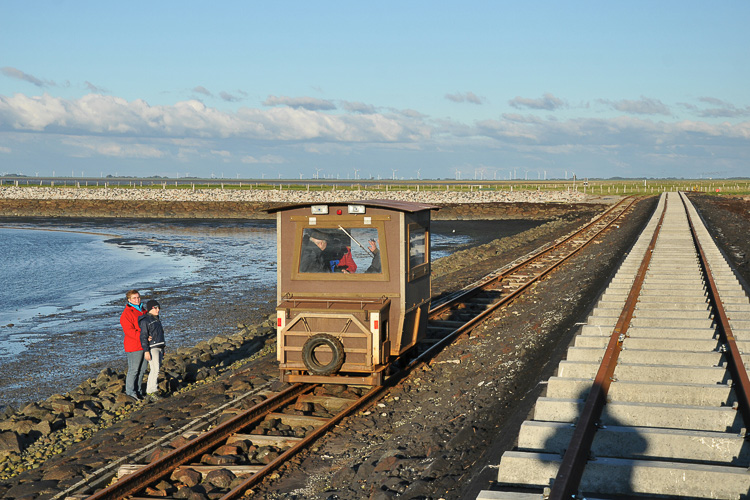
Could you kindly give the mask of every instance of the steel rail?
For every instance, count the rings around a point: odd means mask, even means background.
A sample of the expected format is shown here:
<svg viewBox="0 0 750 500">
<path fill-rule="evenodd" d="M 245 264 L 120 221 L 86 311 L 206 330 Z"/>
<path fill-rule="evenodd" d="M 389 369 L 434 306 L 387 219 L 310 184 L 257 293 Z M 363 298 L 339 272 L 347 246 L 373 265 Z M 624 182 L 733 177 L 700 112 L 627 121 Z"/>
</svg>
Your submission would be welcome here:
<svg viewBox="0 0 750 500">
<path fill-rule="evenodd" d="M 517 272 L 562 246 L 579 236 L 593 226 L 602 222 L 606 217 L 610 215 L 618 209 L 622 208 L 619 214 L 605 226 L 605 230 L 608 227 L 631 207 L 636 201 L 636 197 L 629 197 L 621 200 L 584 226 L 573 233 L 558 241 L 554 242 L 547 247 L 539 250 L 522 261 L 482 282 L 476 286 L 461 291 L 454 296 L 430 310 L 428 314 L 431 316 L 439 314 L 457 303 L 461 302 L 478 293 L 484 288 L 507 277 L 512 274 Z M 626 202 L 630 202 L 623 209 Z M 595 234 L 597 235 L 602 231 L 599 231 Z"/>
<path fill-rule="evenodd" d="M 605 230 L 609 227 L 625 213 L 635 201 L 634 197 L 625 209 L 613 219 L 591 236 L 587 238 L 585 242 L 571 250 L 565 256 L 551 264 L 542 272 L 535 276 L 515 290 L 492 304 L 480 313 L 455 330 L 449 333 L 413 360 L 403 370 L 409 372 L 417 365 L 429 358 L 458 336 L 471 330 L 498 308 L 511 301 L 534 283 L 540 280 L 588 245 Z M 567 241 L 579 235 L 593 224 L 589 224 L 564 240 Z M 474 289 L 481 290 L 498 280 L 490 280 L 479 285 Z M 440 310 L 428 312 L 430 318 L 445 311 L 441 304 Z M 535 260 L 541 256 L 537 255 L 528 260 Z M 514 269 L 519 269 L 529 263 L 527 262 Z M 457 299 L 450 304 L 454 305 L 460 301 Z M 468 293 L 462 297 L 468 297 L 474 294 Z M 513 273 L 506 273 L 506 277 Z"/>
<path fill-rule="evenodd" d="M 634 197 L 623 210 L 613 219 L 591 236 L 587 238 L 585 242 L 569 252 L 561 259 L 557 261 L 527 283 L 499 301 L 479 315 L 468 322 L 462 327 L 449 334 L 440 341 L 414 359 L 401 370 L 389 378 L 388 385 L 375 387 L 354 404 L 338 414 L 325 425 L 315 430 L 302 441 L 293 447 L 287 450 L 261 470 L 254 474 L 234 489 L 221 498 L 221 500 L 233 500 L 241 497 L 249 489 L 258 483 L 268 474 L 326 432 L 330 428 L 347 416 L 362 407 L 383 392 L 391 385 L 402 379 L 415 368 L 423 363 L 442 347 L 458 335 L 469 330 L 492 312 L 518 295 L 532 284 L 546 275 L 585 247 L 618 219 L 635 201 Z M 567 241 L 578 236 L 602 220 L 604 216 L 589 224 L 564 240 Z M 524 267 L 531 261 L 539 259 L 541 255 L 537 255 L 518 266 L 517 269 Z M 608 214 L 615 210 L 616 206 L 609 209 L 604 215 Z M 562 243 L 553 246 L 558 249 Z M 437 314 L 431 311 L 430 315 Z"/>
<path fill-rule="evenodd" d="M 622 200 L 577 231 L 533 255 L 502 273 L 453 298 L 429 312 L 431 316 L 487 287 L 541 259 L 553 251 L 559 249 L 597 224 L 600 224 L 620 207 L 620 212 L 612 219 L 561 258 L 557 260 L 518 288 L 456 330 L 450 333 L 391 377 L 386 385 L 375 387 L 351 405 L 337 414 L 325 424 L 312 432 L 301 441 L 285 451 L 275 459 L 224 496 L 222 500 L 239 498 L 271 472 L 325 433 L 344 418 L 367 404 L 392 385 L 411 372 L 413 368 L 424 362 L 455 337 L 472 329 L 491 313 L 517 296 L 527 288 L 584 248 L 623 215 L 637 200 L 633 197 Z M 289 403 L 300 395 L 310 391 L 319 384 L 297 384 L 241 413 L 224 423 L 197 437 L 192 441 L 121 479 L 108 487 L 90 496 L 87 500 L 120 499 L 134 494 L 151 484 L 166 477 L 179 466 L 185 464 L 216 447 L 231 434 L 235 433 L 259 420 L 266 414 Z"/>
<path fill-rule="evenodd" d="M 330 428 L 339 423 L 342 419 L 361 408 L 368 403 L 380 393 L 385 390 L 385 386 L 378 386 L 373 388 L 351 405 L 337 414 L 322 426 L 316 429 L 306 436 L 303 440 L 286 450 L 275 459 L 240 484 L 221 498 L 221 500 L 232 500 L 244 496 L 246 491 L 254 486 L 270 473 L 314 441 L 326 433 Z"/>
<path fill-rule="evenodd" d="M 317 385 L 296 384 L 279 393 L 276 397 L 270 398 L 243 412 L 197 437 L 192 441 L 173 451 L 133 473 L 122 478 L 108 487 L 90 496 L 86 500 L 101 500 L 120 499 L 134 494 L 147 486 L 167 476 L 177 467 L 199 456 L 217 446 L 229 435 L 239 431 L 264 415 L 289 402 L 298 396 L 311 390 Z"/>
<path fill-rule="evenodd" d="M 735 392 L 738 402 L 738 407 L 746 429 L 750 428 L 750 381 L 737 344 L 715 281 L 710 269 L 707 257 L 700 242 L 693 222 L 690 216 L 685 198 L 681 196 L 682 201 L 688 215 L 688 220 L 693 240 L 700 257 L 700 264 L 707 282 L 708 296 L 715 309 L 715 313 L 718 318 L 719 334 L 722 341 L 726 346 L 725 354 L 729 360 L 728 368 L 733 378 Z"/>
<path fill-rule="evenodd" d="M 565 452 L 549 495 L 549 500 L 559 500 L 575 498 L 585 466 L 587 462 L 599 419 L 606 403 L 607 395 L 617 363 L 618 358 L 632 318 L 658 236 L 666 214 L 667 204 L 665 199 L 663 210 L 647 250 L 638 270 L 622 311 L 611 335 L 603 358 L 590 391 L 587 397 L 580 417 L 577 422 L 568 446 Z"/>
</svg>

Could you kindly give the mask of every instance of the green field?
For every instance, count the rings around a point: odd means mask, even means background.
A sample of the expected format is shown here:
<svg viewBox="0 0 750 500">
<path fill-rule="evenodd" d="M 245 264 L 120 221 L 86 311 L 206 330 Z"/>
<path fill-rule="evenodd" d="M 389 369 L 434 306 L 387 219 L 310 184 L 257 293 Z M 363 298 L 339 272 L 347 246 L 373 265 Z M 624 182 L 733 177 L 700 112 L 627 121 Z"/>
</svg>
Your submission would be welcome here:
<svg viewBox="0 0 750 500">
<path fill-rule="evenodd" d="M 571 190 L 596 195 L 649 195 L 669 191 L 698 191 L 713 194 L 750 194 L 750 179 L 704 179 L 696 180 L 684 179 L 610 180 L 524 181 L 460 181 L 438 180 L 384 181 L 343 181 L 329 180 L 321 181 L 263 180 L 171 179 L 87 179 L 63 178 L 38 180 L 33 178 L 0 178 L 0 184 L 4 186 L 19 186 L 70 187 L 96 189 L 113 187 L 139 189 L 231 189 L 254 190 L 343 191 L 445 191 L 460 192 L 483 191 L 560 191 Z"/>
</svg>

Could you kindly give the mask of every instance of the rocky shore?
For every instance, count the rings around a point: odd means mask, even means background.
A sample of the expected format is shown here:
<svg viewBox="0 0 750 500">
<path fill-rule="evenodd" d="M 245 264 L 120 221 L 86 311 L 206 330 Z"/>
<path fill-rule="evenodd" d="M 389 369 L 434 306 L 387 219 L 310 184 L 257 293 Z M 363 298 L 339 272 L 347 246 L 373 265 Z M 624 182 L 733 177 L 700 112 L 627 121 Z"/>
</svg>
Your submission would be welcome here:
<svg viewBox="0 0 750 500">
<path fill-rule="evenodd" d="M 141 404 L 124 394 L 125 372 L 105 368 L 96 377 L 84 381 L 74 390 L 64 394 L 55 394 L 43 401 L 30 403 L 19 409 L 7 406 L 0 416 L 0 482 L 25 470 L 37 468 L 45 459 L 62 451 L 68 446 L 86 439 L 99 430 L 122 420 Z M 259 325 L 248 326 L 240 324 L 235 334 L 217 336 L 207 341 L 201 341 L 195 347 L 179 349 L 165 356 L 159 390 L 165 394 L 177 394 L 192 387 L 210 382 L 229 370 L 238 362 L 244 363 L 266 347 L 266 341 L 275 339 L 272 318 Z"/>
</svg>

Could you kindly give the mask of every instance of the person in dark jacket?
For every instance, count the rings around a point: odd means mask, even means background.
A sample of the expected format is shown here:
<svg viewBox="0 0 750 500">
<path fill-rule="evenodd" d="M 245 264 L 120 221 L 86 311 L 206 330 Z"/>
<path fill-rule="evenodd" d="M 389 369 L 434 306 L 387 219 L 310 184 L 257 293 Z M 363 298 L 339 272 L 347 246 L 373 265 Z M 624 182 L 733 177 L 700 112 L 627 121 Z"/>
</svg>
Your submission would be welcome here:
<svg viewBox="0 0 750 500">
<path fill-rule="evenodd" d="M 160 309 L 160 304 L 154 299 L 147 301 L 145 309 L 147 313 L 140 317 L 138 321 L 140 329 L 140 343 L 144 353 L 144 357 L 149 365 L 149 371 L 146 390 L 147 397 L 152 401 L 161 399 L 158 393 L 158 376 L 163 359 L 165 344 L 164 330 L 159 317 Z"/>
<path fill-rule="evenodd" d="M 142 381 L 145 370 L 144 353 L 140 340 L 140 328 L 138 324 L 138 320 L 142 315 L 146 314 L 141 305 L 141 298 L 138 290 L 129 290 L 126 294 L 127 303 L 120 317 L 120 323 L 123 329 L 124 335 L 124 348 L 127 354 L 128 366 L 126 378 L 125 394 L 138 401 L 143 399 L 141 388 Z"/>
<path fill-rule="evenodd" d="M 374 239 L 370 239 L 368 245 L 371 253 L 373 257 L 371 264 L 365 272 L 368 273 L 382 273 L 381 259 L 380 252 L 378 248 L 377 243 Z"/>
<path fill-rule="evenodd" d="M 299 271 L 302 273 L 313 273 L 332 272 L 331 267 L 326 264 L 323 254 L 328 245 L 328 235 L 318 230 L 311 230 L 309 236 L 304 237 L 301 250 L 300 259 L 300 267 Z"/>
</svg>

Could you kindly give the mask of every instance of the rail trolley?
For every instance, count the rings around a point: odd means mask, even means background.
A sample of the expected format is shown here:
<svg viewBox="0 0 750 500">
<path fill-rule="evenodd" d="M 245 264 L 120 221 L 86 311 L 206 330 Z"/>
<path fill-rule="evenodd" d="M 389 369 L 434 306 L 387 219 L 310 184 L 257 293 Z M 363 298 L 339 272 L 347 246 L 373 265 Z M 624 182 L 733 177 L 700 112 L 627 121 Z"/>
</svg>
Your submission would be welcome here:
<svg viewBox="0 0 750 500">
<path fill-rule="evenodd" d="M 430 257 L 430 213 L 439 207 L 425 204 L 385 200 L 366 200 L 342 203 L 290 205 L 269 210 L 277 219 L 277 352 L 282 381 L 297 382 L 381 385 L 393 367 L 395 360 L 410 350 L 425 333 L 431 294 Z"/>
</svg>

